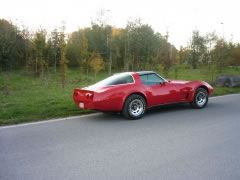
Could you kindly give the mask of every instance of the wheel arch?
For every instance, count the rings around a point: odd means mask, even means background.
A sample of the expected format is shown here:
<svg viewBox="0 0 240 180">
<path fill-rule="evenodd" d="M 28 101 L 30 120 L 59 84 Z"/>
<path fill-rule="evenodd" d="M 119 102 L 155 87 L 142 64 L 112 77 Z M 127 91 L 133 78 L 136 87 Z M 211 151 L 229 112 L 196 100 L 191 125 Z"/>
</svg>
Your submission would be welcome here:
<svg viewBox="0 0 240 180">
<path fill-rule="evenodd" d="M 203 85 L 200 85 L 196 87 L 194 91 L 192 101 L 189 103 L 191 104 L 193 108 L 198 109 L 203 108 L 207 105 L 208 101 L 209 90 L 207 86 Z M 208 95 L 206 97 L 205 95 L 205 100 L 204 104 L 200 105 L 202 104 L 199 105 L 197 101 L 196 103 L 196 99 L 195 99 L 197 96 L 198 89 L 202 89 L 206 90 L 206 91 Z"/>
<path fill-rule="evenodd" d="M 195 93 L 197 89 L 202 88 L 206 90 L 209 95 L 209 90 L 207 86 L 203 85 L 199 85 L 201 86 L 197 86 L 195 89 L 194 93 Z"/>
<path fill-rule="evenodd" d="M 146 105 L 147 106 L 148 106 L 148 102 L 145 94 L 140 92 L 133 92 L 129 94 L 124 98 L 122 105 L 122 109 L 123 108 L 125 103 L 129 96 L 130 97 L 132 95 L 136 94 L 141 96 L 145 99 Z"/>
<path fill-rule="evenodd" d="M 201 85 L 198 85 L 194 87 L 193 88 L 190 94 L 189 99 L 190 102 L 193 101 L 196 91 L 200 88 L 202 88 L 206 90 L 209 96 L 209 90 L 207 86 L 203 84 L 199 84 Z"/>
</svg>

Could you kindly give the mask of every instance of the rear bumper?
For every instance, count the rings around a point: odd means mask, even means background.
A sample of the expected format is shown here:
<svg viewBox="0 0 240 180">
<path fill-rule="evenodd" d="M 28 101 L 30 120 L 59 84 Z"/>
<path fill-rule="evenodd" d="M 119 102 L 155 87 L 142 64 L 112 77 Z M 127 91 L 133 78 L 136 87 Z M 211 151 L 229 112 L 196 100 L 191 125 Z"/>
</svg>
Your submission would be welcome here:
<svg viewBox="0 0 240 180">
<path fill-rule="evenodd" d="M 94 102 L 79 101 L 78 101 L 74 99 L 74 101 L 76 105 L 77 106 L 81 109 L 92 109 L 92 110 L 96 109 L 94 105 Z"/>
<path fill-rule="evenodd" d="M 112 97 L 111 95 L 105 94 L 101 94 L 94 92 L 94 95 L 90 97 L 86 95 L 89 93 L 81 90 L 75 90 L 77 91 L 73 93 L 73 99 L 77 107 L 78 107 L 81 109 L 88 109 L 102 111 L 116 111 L 114 112 L 121 111 L 122 109 L 123 100 L 122 96 Z"/>
<path fill-rule="evenodd" d="M 112 111 L 117 112 L 121 111 L 121 103 L 120 101 L 104 100 L 97 101 L 95 100 L 85 100 L 74 98 L 73 98 L 75 103 L 78 108 L 83 109 L 89 110 L 106 111 Z"/>
</svg>

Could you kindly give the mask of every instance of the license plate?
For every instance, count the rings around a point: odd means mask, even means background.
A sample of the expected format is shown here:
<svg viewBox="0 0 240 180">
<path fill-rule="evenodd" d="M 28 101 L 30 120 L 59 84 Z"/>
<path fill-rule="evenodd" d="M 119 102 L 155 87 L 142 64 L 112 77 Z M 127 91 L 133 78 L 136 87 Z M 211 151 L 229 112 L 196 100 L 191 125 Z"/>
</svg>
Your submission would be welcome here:
<svg viewBox="0 0 240 180">
<path fill-rule="evenodd" d="M 80 108 L 84 109 L 84 103 L 80 102 L 79 105 Z"/>
</svg>

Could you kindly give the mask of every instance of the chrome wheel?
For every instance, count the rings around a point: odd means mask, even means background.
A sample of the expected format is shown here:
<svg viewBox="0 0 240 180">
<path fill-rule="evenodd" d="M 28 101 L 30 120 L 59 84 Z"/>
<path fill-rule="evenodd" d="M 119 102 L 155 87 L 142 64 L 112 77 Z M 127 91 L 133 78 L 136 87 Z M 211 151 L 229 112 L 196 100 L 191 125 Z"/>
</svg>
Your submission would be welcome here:
<svg viewBox="0 0 240 180">
<path fill-rule="evenodd" d="M 129 103 L 129 112 L 132 116 L 136 117 L 140 115 L 144 112 L 144 106 L 143 102 L 139 99 L 135 99 Z"/>
<path fill-rule="evenodd" d="M 196 102 L 199 107 L 200 107 L 204 106 L 207 101 L 207 97 L 206 93 L 205 93 L 201 91 L 199 92 L 198 93 L 196 97 Z"/>
<path fill-rule="evenodd" d="M 127 98 L 125 102 L 122 111 L 122 113 L 126 118 L 131 119 L 135 119 L 133 120 L 139 119 L 145 114 L 146 108 L 146 101 L 144 97 L 138 94 L 132 94 Z"/>
</svg>

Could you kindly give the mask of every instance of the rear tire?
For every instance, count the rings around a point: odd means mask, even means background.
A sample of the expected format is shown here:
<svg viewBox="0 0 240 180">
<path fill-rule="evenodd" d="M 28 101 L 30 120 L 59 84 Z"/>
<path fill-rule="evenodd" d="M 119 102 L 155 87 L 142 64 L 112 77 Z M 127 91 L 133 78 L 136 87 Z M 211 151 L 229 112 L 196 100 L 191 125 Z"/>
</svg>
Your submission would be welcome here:
<svg viewBox="0 0 240 180">
<path fill-rule="evenodd" d="M 191 104 L 193 108 L 198 109 L 204 108 L 207 105 L 208 101 L 208 93 L 206 89 L 202 88 L 198 88 L 195 93 L 193 101 L 189 104 Z"/>
<path fill-rule="evenodd" d="M 139 119 L 145 114 L 146 108 L 146 102 L 144 98 L 140 95 L 136 94 L 132 94 L 134 95 L 129 96 L 125 102 L 124 105 L 122 112 L 122 113 L 126 118 L 131 119 Z"/>
</svg>

